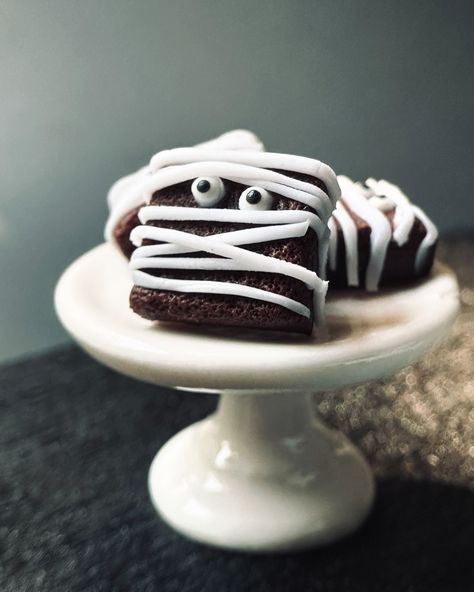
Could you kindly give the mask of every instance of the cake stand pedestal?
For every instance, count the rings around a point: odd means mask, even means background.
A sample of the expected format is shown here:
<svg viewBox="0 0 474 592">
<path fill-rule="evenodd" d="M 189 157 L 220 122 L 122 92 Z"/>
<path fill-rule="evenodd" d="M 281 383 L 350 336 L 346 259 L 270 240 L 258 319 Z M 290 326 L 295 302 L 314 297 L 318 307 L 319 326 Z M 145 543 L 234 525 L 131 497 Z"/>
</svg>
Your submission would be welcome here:
<svg viewBox="0 0 474 592">
<path fill-rule="evenodd" d="M 325 544 L 353 531 L 368 515 L 374 496 L 374 482 L 370 469 L 360 453 L 341 433 L 329 430 L 314 417 L 309 394 L 386 376 L 420 358 L 446 334 L 458 311 L 458 282 L 450 271 L 438 263 L 429 279 L 401 291 L 383 291 L 373 297 L 348 291 L 331 295 L 327 305 L 328 321 L 327 336 L 317 339 L 272 334 L 199 329 L 145 321 L 128 308 L 128 296 L 131 285 L 126 262 L 110 245 L 101 245 L 81 257 L 65 271 L 56 288 L 55 303 L 60 320 L 76 341 L 95 358 L 119 372 L 138 379 L 186 390 L 219 392 L 221 396 L 216 413 L 176 434 L 157 454 L 149 472 L 149 487 L 152 501 L 163 518 L 178 531 L 198 541 L 230 549 L 261 552 L 290 550 Z"/>
</svg>

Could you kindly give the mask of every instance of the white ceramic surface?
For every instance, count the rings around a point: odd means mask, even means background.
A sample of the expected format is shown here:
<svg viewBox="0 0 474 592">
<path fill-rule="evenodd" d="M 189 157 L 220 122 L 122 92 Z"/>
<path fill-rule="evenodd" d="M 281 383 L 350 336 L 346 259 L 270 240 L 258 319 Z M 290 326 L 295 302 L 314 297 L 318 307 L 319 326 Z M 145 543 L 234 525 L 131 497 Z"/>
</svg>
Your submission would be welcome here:
<svg viewBox="0 0 474 592">
<path fill-rule="evenodd" d="M 330 338 L 325 341 L 264 333 L 243 333 L 229 338 L 228 331 L 208 331 L 149 322 L 132 313 L 127 305 L 131 285 L 126 261 L 109 245 L 104 244 L 85 254 L 66 270 L 57 286 L 56 297 L 57 312 L 65 328 L 92 355 L 110 367 L 136 378 L 164 385 L 197 389 L 252 389 L 325 390 L 353 384 L 390 374 L 420 357 L 444 334 L 456 315 L 458 304 L 458 292 L 456 280 L 450 271 L 438 264 L 432 277 L 417 286 L 398 292 L 382 292 L 375 296 L 351 296 L 341 291 L 342 297 L 329 299 L 327 310 Z"/>
<path fill-rule="evenodd" d="M 349 292 L 333 295 L 328 303 L 328 329 L 326 338 L 299 338 L 255 332 L 230 335 L 226 331 L 192 329 L 145 321 L 131 312 L 128 306 L 130 283 L 126 261 L 108 245 L 102 245 L 85 254 L 66 270 L 57 286 L 55 298 L 58 315 L 69 333 L 95 358 L 122 373 L 142 380 L 189 390 L 212 390 L 224 393 L 216 414 L 184 430 L 171 439 L 157 455 L 150 470 L 149 485 L 153 502 L 163 517 L 180 532 L 203 542 L 228 548 L 255 551 L 286 550 L 327 543 L 355 529 L 368 513 L 373 499 L 373 480 L 367 464 L 352 444 L 340 434 L 331 432 L 313 418 L 305 392 L 336 388 L 387 375 L 418 359 L 444 335 L 455 318 L 458 307 L 458 287 L 452 272 L 438 264 L 431 277 L 416 286 L 397 292 L 384 291 L 374 296 L 359 296 Z"/>
<path fill-rule="evenodd" d="M 210 417 L 181 431 L 163 447 L 153 461 L 149 476 L 149 489 L 156 509 L 175 529 L 199 541 L 229 549 L 262 552 L 291 550 L 325 544 L 354 530 L 368 514 L 374 497 L 374 483 L 370 468 L 357 450 L 340 432 L 330 431 L 313 417 L 309 398 L 296 393 L 245 395 L 228 392 L 221 396 L 217 412 Z"/>
</svg>

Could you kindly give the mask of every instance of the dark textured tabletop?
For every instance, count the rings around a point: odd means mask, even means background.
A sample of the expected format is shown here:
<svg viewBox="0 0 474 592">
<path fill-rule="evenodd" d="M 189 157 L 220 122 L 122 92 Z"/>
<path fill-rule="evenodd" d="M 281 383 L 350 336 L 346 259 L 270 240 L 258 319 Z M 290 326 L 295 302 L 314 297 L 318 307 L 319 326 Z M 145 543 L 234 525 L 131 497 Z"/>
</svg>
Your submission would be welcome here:
<svg viewBox="0 0 474 592">
<path fill-rule="evenodd" d="M 177 431 L 209 413 L 215 405 L 214 396 L 184 394 L 132 381 L 101 366 L 72 345 L 0 368 L 0 592 L 57 592 L 96 591 L 139 592 L 234 591 L 401 592 L 472 591 L 474 583 L 474 241 L 468 238 L 445 241 L 441 258 L 455 268 L 461 281 L 463 309 L 449 340 L 418 365 L 407 368 L 389 380 L 316 397 L 314 406 L 330 425 L 343 429 L 365 452 L 378 476 L 378 494 L 374 510 L 365 525 L 354 536 L 326 548 L 295 554 L 257 556 L 223 552 L 185 540 L 165 526 L 157 517 L 148 498 L 146 484 L 147 470 L 158 448 Z"/>
</svg>

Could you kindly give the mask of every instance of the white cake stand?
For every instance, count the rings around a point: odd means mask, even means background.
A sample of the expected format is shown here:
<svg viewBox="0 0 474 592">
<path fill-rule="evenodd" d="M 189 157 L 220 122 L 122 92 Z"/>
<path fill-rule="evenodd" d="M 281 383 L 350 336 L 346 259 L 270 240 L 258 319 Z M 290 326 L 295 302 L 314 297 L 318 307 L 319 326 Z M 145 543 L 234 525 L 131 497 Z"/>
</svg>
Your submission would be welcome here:
<svg viewBox="0 0 474 592">
<path fill-rule="evenodd" d="M 313 417 L 308 393 L 338 388 L 385 376 L 419 359 L 445 335 L 458 311 L 458 288 L 454 275 L 438 263 L 431 277 L 414 287 L 369 297 L 346 291 L 328 301 L 328 334 L 325 339 L 291 338 L 284 335 L 207 331 L 144 321 L 128 308 L 130 281 L 126 262 L 110 245 L 101 245 L 82 256 L 65 271 L 57 286 L 55 298 L 57 313 L 68 332 L 95 358 L 119 372 L 138 379 L 186 390 L 213 391 L 222 393 L 216 413 L 176 434 L 157 454 L 150 469 L 149 488 L 154 505 L 165 520 L 177 530 L 194 539 L 220 547 L 250 551 L 279 551 L 325 544 L 353 531 L 365 518 L 373 502 L 374 484 L 370 469 L 358 450 L 340 433 L 330 431 Z"/>
</svg>

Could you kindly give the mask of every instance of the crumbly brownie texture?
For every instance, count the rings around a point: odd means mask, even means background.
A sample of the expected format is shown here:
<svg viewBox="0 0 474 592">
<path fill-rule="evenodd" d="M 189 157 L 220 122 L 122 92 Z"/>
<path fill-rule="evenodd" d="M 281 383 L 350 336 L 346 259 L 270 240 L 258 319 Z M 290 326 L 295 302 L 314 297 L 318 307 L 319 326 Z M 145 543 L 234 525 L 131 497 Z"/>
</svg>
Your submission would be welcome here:
<svg viewBox="0 0 474 592">
<path fill-rule="evenodd" d="M 150 174 L 150 165 L 147 165 L 130 174 L 123 177 L 113 184 L 108 193 L 107 199 L 109 214 L 104 233 L 106 240 L 119 247 L 126 257 L 130 257 L 134 247 L 129 240 L 130 231 L 139 223 L 136 215 L 141 207 L 145 204 L 143 198 L 143 186 Z M 264 147 L 258 136 L 247 130 L 237 129 L 195 146 L 202 150 L 241 150 L 262 152 Z"/>
<path fill-rule="evenodd" d="M 135 312 L 148 320 L 175 321 L 199 324 L 229 326 L 245 328 L 264 329 L 310 334 L 313 326 L 313 316 L 307 318 L 277 304 L 234 295 L 178 292 L 152 289 L 134 285 L 130 297 L 130 305 Z M 302 282 L 283 275 L 263 272 L 231 271 L 147 269 L 148 273 L 160 277 L 235 283 L 277 293 L 300 302 L 312 310 L 312 292 Z M 318 236 L 310 229 L 303 237 L 245 245 L 244 249 L 300 265 L 312 271 L 318 270 Z M 253 225 L 222 222 L 174 221 L 159 220 L 148 223 L 163 228 L 169 228 L 201 236 L 207 236 L 251 227 Z M 192 208 L 198 207 L 191 193 L 192 180 L 156 191 L 153 195 L 151 205 L 170 206 Z M 225 197 L 218 207 L 228 209 L 238 209 L 239 197 L 247 186 L 224 179 Z M 310 207 L 299 202 L 273 193 L 273 210 L 299 210 L 312 211 Z M 327 192 L 324 182 L 316 178 L 292 172 L 283 172 L 287 175 L 315 185 Z M 131 214 L 124 226 L 136 223 Z M 205 257 L 206 253 L 195 253 L 194 256 Z M 127 230 L 121 229 L 123 237 Z M 153 244 L 152 240 L 143 244 Z M 128 250 L 126 243 L 124 251 Z"/>
</svg>

